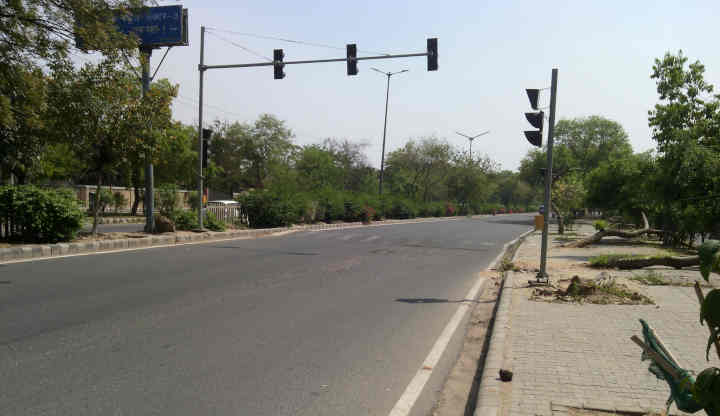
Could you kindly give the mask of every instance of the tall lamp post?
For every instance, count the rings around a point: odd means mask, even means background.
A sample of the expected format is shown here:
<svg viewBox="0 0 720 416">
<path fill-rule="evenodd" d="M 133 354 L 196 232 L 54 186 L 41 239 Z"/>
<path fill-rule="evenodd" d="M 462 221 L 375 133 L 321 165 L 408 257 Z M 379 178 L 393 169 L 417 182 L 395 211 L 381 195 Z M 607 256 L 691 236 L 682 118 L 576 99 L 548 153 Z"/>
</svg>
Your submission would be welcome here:
<svg viewBox="0 0 720 416">
<path fill-rule="evenodd" d="M 472 144 L 473 140 L 477 138 L 486 134 L 490 133 L 489 129 L 486 131 L 481 133 L 474 136 L 470 136 L 456 131 L 457 134 L 466 138 L 469 140 L 469 152 L 470 158 L 472 161 Z"/>
<path fill-rule="evenodd" d="M 384 128 L 383 133 L 382 152 L 380 169 L 379 188 L 379 196 L 382 197 L 383 184 L 384 170 L 384 159 L 386 138 L 387 116 L 388 112 L 389 94 L 389 90 L 390 80 L 391 76 L 409 71 L 406 69 L 395 72 L 386 72 L 379 70 L 375 68 L 370 68 L 373 70 L 386 76 L 387 76 L 386 103 L 385 109 Z"/>
</svg>

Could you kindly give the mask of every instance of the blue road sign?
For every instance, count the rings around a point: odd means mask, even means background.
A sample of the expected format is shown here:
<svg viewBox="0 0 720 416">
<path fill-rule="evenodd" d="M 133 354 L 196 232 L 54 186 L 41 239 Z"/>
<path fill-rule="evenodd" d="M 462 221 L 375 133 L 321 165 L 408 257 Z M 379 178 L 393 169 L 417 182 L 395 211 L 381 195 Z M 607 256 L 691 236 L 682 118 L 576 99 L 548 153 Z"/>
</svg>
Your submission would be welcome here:
<svg viewBox="0 0 720 416">
<path fill-rule="evenodd" d="M 115 19 L 118 31 L 127 34 L 135 34 L 140 40 L 140 45 L 146 47 L 155 47 L 179 45 L 187 45 L 187 12 L 181 5 L 176 6 L 169 6 L 149 7 L 133 14 L 120 16 Z"/>
</svg>

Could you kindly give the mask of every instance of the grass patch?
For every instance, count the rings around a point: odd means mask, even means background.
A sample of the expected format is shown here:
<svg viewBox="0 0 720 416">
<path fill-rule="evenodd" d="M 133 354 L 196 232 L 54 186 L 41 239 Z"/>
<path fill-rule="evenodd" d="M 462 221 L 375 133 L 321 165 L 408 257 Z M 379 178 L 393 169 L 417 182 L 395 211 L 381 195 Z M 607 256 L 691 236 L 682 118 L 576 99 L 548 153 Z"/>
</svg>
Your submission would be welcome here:
<svg viewBox="0 0 720 416">
<path fill-rule="evenodd" d="M 513 271 L 520 271 L 519 267 L 515 266 L 513 262 L 507 258 L 503 258 L 499 265 L 497 269 L 500 272 L 504 272 L 512 270 Z"/>
<path fill-rule="evenodd" d="M 654 271 L 647 271 L 646 273 L 633 275 L 630 279 L 639 283 L 650 286 L 669 285 L 670 283 L 665 280 L 661 274 Z"/>
</svg>

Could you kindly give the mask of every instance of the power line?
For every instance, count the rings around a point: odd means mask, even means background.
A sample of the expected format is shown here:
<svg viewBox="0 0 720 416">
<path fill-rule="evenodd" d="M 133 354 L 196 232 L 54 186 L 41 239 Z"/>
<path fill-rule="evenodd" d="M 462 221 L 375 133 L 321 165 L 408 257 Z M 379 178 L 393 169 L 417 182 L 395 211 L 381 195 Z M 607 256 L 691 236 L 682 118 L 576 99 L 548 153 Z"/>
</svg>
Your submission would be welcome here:
<svg viewBox="0 0 720 416">
<path fill-rule="evenodd" d="M 213 33 L 212 32 L 208 32 L 208 34 L 210 34 L 221 40 L 222 40 L 251 54 L 255 56 L 265 60 L 269 62 L 272 62 L 273 60 L 260 53 L 253 50 L 221 36 Z"/>
<path fill-rule="evenodd" d="M 347 48 L 337 46 L 305 41 L 284 38 L 257 34 L 244 32 L 239 32 L 215 28 L 206 27 L 206 30 L 211 31 L 217 31 L 236 35 L 240 36 L 244 36 L 267 40 L 273 40 L 296 44 L 338 50 L 344 50 Z M 389 55 L 391 54 L 380 52 L 376 52 L 364 50 L 358 50 L 359 52 L 383 55 Z"/>
</svg>

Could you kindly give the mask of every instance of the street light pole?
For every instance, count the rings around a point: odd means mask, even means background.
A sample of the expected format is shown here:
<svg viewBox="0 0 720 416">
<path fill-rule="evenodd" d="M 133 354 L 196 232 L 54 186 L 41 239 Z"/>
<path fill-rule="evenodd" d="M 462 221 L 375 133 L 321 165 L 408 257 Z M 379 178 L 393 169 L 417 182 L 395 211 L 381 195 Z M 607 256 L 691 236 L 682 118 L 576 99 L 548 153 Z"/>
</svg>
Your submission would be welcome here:
<svg viewBox="0 0 720 416">
<path fill-rule="evenodd" d="M 370 68 L 373 70 L 387 76 L 386 100 L 385 111 L 384 123 L 383 136 L 382 149 L 380 170 L 379 185 L 379 195 L 382 199 L 383 184 L 384 170 L 384 159 L 385 151 L 386 135 L 387 119 L 389 99 L 389 90 L 390 80 L 391 76 L 405 72 L 409 71 L 406 69 L 396 72 L 384 72 L 379 70 L 375 68 Z"/>
<path fill-rule="evenodd" d="M 474 136 L 470 136 L 456 131 L 456 135 L 457 134 L 466 138 L 469 140 L 469 151 L 470 159 L 472 162 L 472 144 L 473 140 L 477 138 L 491 132 L 488 130 L 486 131 L 481 133 Z"/>
</svg>

